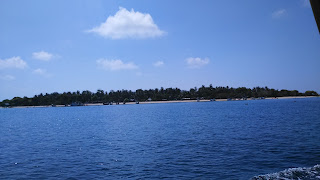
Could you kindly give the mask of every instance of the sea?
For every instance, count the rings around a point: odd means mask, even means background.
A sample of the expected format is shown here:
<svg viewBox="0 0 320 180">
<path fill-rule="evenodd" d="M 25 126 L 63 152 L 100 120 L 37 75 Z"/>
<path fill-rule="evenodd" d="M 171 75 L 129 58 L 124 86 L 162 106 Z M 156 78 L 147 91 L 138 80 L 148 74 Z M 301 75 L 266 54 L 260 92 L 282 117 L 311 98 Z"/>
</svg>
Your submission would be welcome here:
<svg viewBox="0 0 320 180">
<path fill-rule="evenodd" d="M 300 98 L 298 99 L 282 99 L 212 102 L 144 104 L 70 107 L 6 108 L 0 108 L 0 179 L 150 179 L 289 179 L 320 179 L 320 122 L 320 98 Z"/>
</svg>

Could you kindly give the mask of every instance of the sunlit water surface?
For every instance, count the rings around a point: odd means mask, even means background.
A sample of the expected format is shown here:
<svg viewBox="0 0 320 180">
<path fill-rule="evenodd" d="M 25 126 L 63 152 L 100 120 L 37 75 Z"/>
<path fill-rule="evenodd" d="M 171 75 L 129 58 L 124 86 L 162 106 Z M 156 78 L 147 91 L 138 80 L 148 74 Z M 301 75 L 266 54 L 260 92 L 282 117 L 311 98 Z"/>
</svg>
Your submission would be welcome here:
<svg viewBox="0 0 320 180">
<path fill-rule="evenodd" d="M 249 179 L 257 175 L 271 173 L 294 167 L 311 167 L 320 163 L 320 98 L 307 98 L 303 99 L 267 100 L 212 102 L 126 105 L 74 107 L 26 108 L 14 108 L 0 109 L 0 179 L 121 179 L 157 179 L 161 178 L 182 179 Z"/>
</svg>

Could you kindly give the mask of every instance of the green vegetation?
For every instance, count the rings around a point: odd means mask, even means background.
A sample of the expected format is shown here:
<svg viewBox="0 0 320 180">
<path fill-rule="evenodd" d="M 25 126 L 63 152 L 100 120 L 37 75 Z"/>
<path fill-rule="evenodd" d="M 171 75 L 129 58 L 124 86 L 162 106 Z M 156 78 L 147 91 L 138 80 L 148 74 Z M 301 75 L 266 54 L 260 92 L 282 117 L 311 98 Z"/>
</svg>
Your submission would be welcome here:
<svg viewBox="0 0 320 180">
<path fill-rule="evenodd" d="M 102 90 L 98 90 L 94 93 L 87 90 L 82 92 L 78 91 L 76 92 L 52 93 L 43 95 L 42 93 L 31 98 L 25 97 L 15 97 L 10 100 L 7 99 L 0 102 L 0 106 L 27 106 L 54 105 L 62 105 L 71 104 L 72 102 L 87 103 L 117 102 L 142 101 L 150 100 L 157 101 L 173 100 L 194 99 L 214 99 L 212 98 L 221 99 L 231 98 L 272 97 L 295 96 L 318 96 L 318 93 L 314 91 L 306 91 L 305 93 L 301 93 L 296 90 L 280 90 L 270 89 L 267 87 L 256 87 L 251 89 L 244 87 L 235 88 L 223 87 L 214 87 L 211 85 L 207 87 L 203 86 L 199 88 L 192 88 L 188 91 L 177 88 L 160 88 L 145 90 L 139 89 L 135 91 L 127 90 L 110 91 L 109 93 Z"/>
</svg>

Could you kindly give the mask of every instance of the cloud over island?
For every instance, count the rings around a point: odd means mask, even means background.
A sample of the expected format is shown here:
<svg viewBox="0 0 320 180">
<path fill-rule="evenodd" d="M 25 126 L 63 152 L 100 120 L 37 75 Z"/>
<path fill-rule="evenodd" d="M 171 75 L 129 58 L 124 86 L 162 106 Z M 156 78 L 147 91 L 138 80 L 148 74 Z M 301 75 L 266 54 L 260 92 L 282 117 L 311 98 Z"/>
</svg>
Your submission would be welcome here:
<svg viewBox="0 0 320 180">
<path fill-rule="evenodd" d="M 0 58 L 0 69 L 14 68 L 19 69 L 25 69 L 27 67 L 27 63 L 22 59 L 18 56 L 14 57 L 12 57 L 7 59 L 1 60 Z"/>
<path fill-rule="evenodd" d="M 39 68 L 32 71 L 34 72 L 31 73 L 41 76 L 46 77 L 49 78 L 47 77 L 52 77 L 53 75 L 49 73 L 48 73 L 46 69 Z"/>
<path fill-rule="evenodd" d="M 123 61 L 118 59 L 114 60 L 102 59 L 98 59 L 96 62 L 99 68 L 106 70 L 114 71 L 121 70 L 129 70 L 138 69 L 138 66 L 131 62 L 127 63 L 123 62 Z"/>
<path fill-rule="evenodd" d="M 187 67 L 190 68 L 199 68 L 204 66 L 208 64 L 209 64 L 210 61 L 209 58 L 206 58 L 202 59 L 198 57 L 190 57 L 186 59 Z"/>
<path fill-rule="evenodd" d="M 158 61 L 152 64 L 154 65 L 152 66 L 156 67 L 160 67 L 164 66 L 164 62 L 162 61 Z"/>
<path fill-rule="evenodd" d="M 32 57 L 35 59 L 43 61 L 50 61 L 54 56 L 54 55 L 44 51 L 39 51 L 41 52 L 36 52 L 32 53 Z"/>
<path fill-rule="evenodd" d="M 116 39 L 135 38 L 139 39 L 148 38 L 158 37 L 164 35 L 165 32 L 159 29 L 157 25 L 154 23 L 153 19 L 150 14 L 146 13 L 142 13 L 134 10 L 128 11 L 127 9 L 120 7 L 118 12 L 113 16 L 109 16 L 106 21 L 98 26 L 86 31 L 90 33 L 95 33 L 106 38 Z"/>
</svg>

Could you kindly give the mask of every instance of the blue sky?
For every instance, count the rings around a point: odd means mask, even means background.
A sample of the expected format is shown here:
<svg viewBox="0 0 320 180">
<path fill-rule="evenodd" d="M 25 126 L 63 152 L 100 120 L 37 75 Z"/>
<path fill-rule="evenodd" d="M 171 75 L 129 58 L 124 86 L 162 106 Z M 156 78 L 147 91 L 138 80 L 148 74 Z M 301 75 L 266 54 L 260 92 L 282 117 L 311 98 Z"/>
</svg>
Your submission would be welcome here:
<svg viewBox="0 0 320 180">
<path fill-rule="evenodd" d="M 89 90 L 95 92 L 98 88 L 106 91 L 122 89 L 134 90 L 139 89 L 178 87 L 184 89 L 204 85 L 242 87 L 266 86 L 278 89 L 296 89 L 300 91 L 313 90 L 320 92 L 320 36 L 308 1 L 304 0 L 287 1 L 283 0 L 266 0 L 262 1 L 246 0 L 241 1 L 203 0 L 199 1 L 169 0 L 153 1 L 147 0 L 131 1 L 115 0 L 111 1 L 90 0 L 76 1 L 50 0 L 46 1 L 36 0 L 25 1 L 9 0 L 1 0 L 0 8 L 0 100 L 17 96 L 33 96 L 40 93 L 45 93 Z"/>
</svg>

